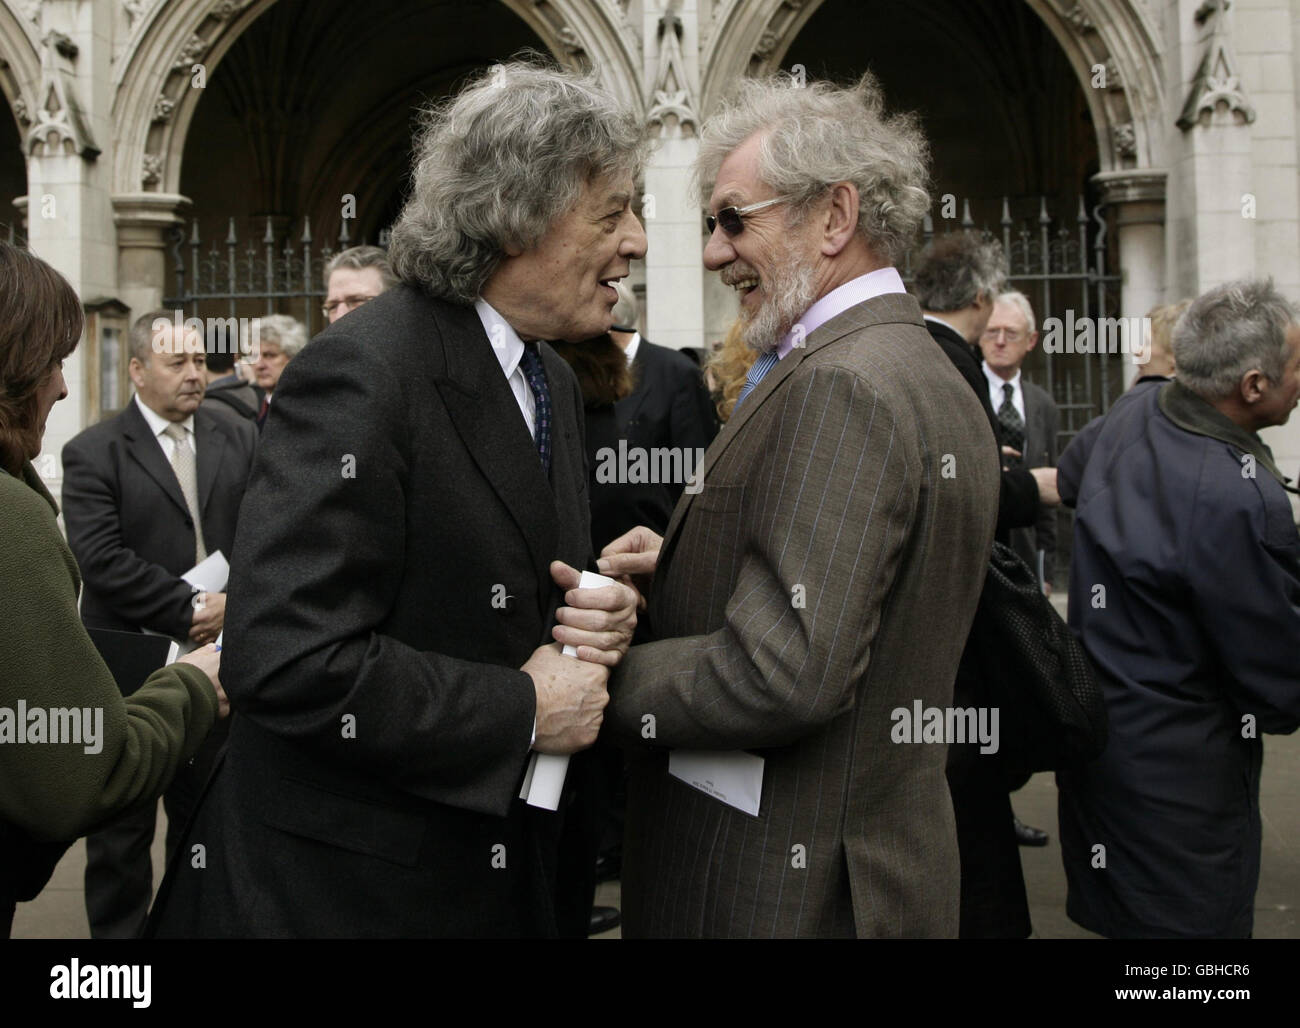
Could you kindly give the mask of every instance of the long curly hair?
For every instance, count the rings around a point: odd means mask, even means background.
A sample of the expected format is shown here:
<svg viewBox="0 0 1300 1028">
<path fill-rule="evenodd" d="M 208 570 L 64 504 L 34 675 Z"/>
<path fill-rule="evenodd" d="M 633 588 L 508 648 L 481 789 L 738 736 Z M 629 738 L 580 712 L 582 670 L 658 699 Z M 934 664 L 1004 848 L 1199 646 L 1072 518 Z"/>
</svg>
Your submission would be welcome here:
<svg viewBox="0 0 1300 1028">
<path fill-rule="evenodd" d="M 732 414 L 750 368 L 758 356 L 758 352 L 746 344 L 743 337 L 742 324 L 738 319 L 728 331 L 722 342 L 709 356 L 705 364 L 706 380 L 710 382 L 710 388 L 719 417 L 725 424 Z"/>
<path fill-rule="evenodd" d="M 76 349 L 83 330 L 84 313 L 76 293 L 62 275 L 44 261 L 22 250 L 0 241 L 0 466 L 18 476 L 24 462 L 39 455 L 42 443 L 37 393 L 58 365 Z"/>
</svg>

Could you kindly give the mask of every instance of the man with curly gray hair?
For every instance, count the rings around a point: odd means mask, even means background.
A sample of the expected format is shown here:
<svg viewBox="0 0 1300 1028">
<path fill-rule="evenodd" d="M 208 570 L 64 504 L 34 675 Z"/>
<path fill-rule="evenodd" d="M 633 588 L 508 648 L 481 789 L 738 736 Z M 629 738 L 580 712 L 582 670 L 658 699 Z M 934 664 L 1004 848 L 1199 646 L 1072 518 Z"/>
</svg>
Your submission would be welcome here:
<svg viewBox="0 0 1300 1028">
<path fill-rule="evenodd" d="M 525 805 L 519 793 L 531 753 L 567 755 L 591 746 L 602 721 L 609 668 L 624 656 L 635 626 L 636 593 L 623 584 L 578 590 L 580 571 L 592 560 L 579 383 L 546 339 L 584 340 L 610 329 L 617 282 L 646 248 L 632 204 L 643 147 L 639 120 L 589 76 L 517 62 L 494 67 L 430 111 L 417 145 L 412 193 L 393 231 L 389 255 L 402 282 L 330 324 L 283 373 L 249 493 L 229 579 L 237 611 L 226 623 L 223 678 L 242 725 L 194 823 L 192 839 L 207 846 L 207 869 L 180 867 L 158 923 L 161 935 L 467 937 L 587 935 L 592 893 L 559 884 L 594 873 L 594 850 L 584 869 L 561 865 L 560 838 L 584 807 L 570 801 L 588 766 L 575 759 L 558 811 Z"/>
<path fill-rule="evenodd" d="M 898 717 L 948 706 L 964 638 L 973 618 L 993 536 L 998 490 L 997 452 L 978 400 L 933 342 L 896 269 L 926 211 L 926 142 L 912 117 L 887 116 L 876 82 L 869 75 L 850 87 L 749 79 L 703 128 L 698 172 L 709 234 L 703 261 L 739 292 L 744 339 L 759 353 L 731 419 L 707 453 L 699 486 L 682 495 L 663 539 L 641 527 L 607 546 L 599 565 L 610 573 L 654 574 L 649 614 L 660 641 L 634 647 L 616 673 L 608 719 L 615 734 L 648 748 L 633 764 L 623 867 L 624 932 L 630 936 L 951 936 L 957 933 L 959 858 L 941 741 L 900 729 Z"/>
</svg>

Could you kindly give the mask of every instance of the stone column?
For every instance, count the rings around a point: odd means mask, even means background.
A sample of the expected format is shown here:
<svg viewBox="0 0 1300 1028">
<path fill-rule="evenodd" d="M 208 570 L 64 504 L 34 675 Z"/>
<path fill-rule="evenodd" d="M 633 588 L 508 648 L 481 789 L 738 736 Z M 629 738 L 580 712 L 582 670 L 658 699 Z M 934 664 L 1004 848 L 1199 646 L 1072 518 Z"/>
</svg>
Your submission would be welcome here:
<svg viewBox="0 0 1300 1028">
<path fill-rule="evenodd" d="M 138 193 L 114 195 L 112 199 L 117 230 L 118 254 L 118 297 L 130 308 L 132 319 L 162 305 L 163 298 L 174 293 L 176 284 L 171 275 L 167 251 L 172 245 L 170 236 L 173 228 L 181 224 L 190 204 L 188 198 L 175 194 Z M 189 253 L 184 247 L 181 254 Z"/>
<path fill-rule="evenodd" d="M 644 27 L 646 72 L 645 81 L 649 84 L 648 119 L 654 147 L 646 168 L 643 210 L 648 245 L 646 261 L 646 314 L 641 331 L 654 342 L 676 348 L 703 345 L 703 275 L 699 205 L 690 192 L 691 169 L 698 151 L 697 125 L 698 63 L 686 57 L 699 51 L 697 0 L 684 0 L 678 10 L 663 9 L 653 2 L 646 3 Z"/>
<path fill-rule="evenodd" d="M 110 198 L 111 154 L 101 151 L 112 146 L 110 54 L 113 6 L 88 0 L 48 0 L 40 6 L 41 70 L 40 104 L 32 111 L 33 123 L 23 140 L 28 159 L 27 237 L 31 251 L 58 269 L 85 302 L 112 296 L 116 292 L 117 250 Z M 64 443 L 85 426 L 91 413 L 87 410 L 88 343 L 84 342 L 64 365 L 69 397 L 54 407 L 45 434 L 44 453 L 58 455 Z M 62 478 L 57 462 L 45 460 L 41 470 L 56 493 Z"/>
<path fill-rule="evenodd" d="M 1144 317 L 1153 307 L 1165 301 L 1165 206 L 1166 172 L 1150 170 L 1127 170 L 1098 173 L 1092 180 L 1100 186 L 1103 203 L 1116 209 L 1117 248 L 1122 279 L 1119 315 L 1125 317 Z M 1124 387 L 1128 387 L 1141 373 L 1141 367 L 1126 358 L 1123 363 Z"/>
</svg>

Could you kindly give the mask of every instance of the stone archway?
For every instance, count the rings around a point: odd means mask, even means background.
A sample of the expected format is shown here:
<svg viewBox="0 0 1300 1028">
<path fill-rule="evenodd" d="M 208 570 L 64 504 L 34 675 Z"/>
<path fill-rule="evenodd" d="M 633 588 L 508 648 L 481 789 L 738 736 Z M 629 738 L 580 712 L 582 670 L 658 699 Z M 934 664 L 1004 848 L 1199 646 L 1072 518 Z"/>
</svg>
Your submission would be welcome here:
<svg viewBox="0 0 1300 1028">
<path fill-rule="evenodd" d="M 32 124 L 40 83 L 40 61 L 33 36 L 5 5 L 0 4 L 0 96 L 12 117 L 0 116 L 0 195 L 0 239 L 7 239 L 12 226 L 16 238 L 21 235 L 22 213 L 11 203 L 27 193 L 26 147 L 25 138 Z"/>
<path fill-rule="evenodd" d="M 278 0 L 176 0 L 163 4 L 134 27 L 126 58 L 113 78 L 117 93 L 112 114 L 118 142 L 113 167 L 114 192 L 121 194 L 157 194 L 179 198 L 180 168 L 186 136 L 202 93 L 193 86 L 193 66 L 199 63 L 210 76 L 237 38 Z M 570 0 L 501 0 L 502 4 L 521 18 L 559 61 L 577 67 L 599 67 L 608 86 L 621 98 L 642 110 L 639 43 L 626 25 L 619 25 L 606 5 Z"/>
<path fill-rule="evenodd" d="M 1162 167 L 1164 94 L 1162 65 L 1150 14 L 1135 0 L 1024 0 L 1045 23 L 1068 58 L 1084 90 L 1097 132 L 1102 173 Z M 717 0 L 703 55 L 702 110 L 705 117 L 739 76 L 779 71 L 792 42 L 825 0 Z M 1104 84 L 1094 88 L 1094 78 Z"/>
</svg>

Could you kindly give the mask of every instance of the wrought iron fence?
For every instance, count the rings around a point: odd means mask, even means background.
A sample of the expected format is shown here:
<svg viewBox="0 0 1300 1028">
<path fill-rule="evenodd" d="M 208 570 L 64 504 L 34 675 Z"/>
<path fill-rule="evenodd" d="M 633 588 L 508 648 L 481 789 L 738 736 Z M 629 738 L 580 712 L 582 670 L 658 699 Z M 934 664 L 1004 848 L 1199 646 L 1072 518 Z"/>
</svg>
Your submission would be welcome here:
<svg viewBox="0 0 1300 1028">
<path fill-rule="evenodd" d="M 1021 215 L 1013 218 L 1013 201 L 1008 197 L 1001 198 L 1000 235 L 984 224 L 980 230 L 986 238 L 1001 238 L 1010 286 L 1030 297 L 1042 339 L 1044 322 L 1073 312 L 1075 320 L 1115 317 L 1121 276 L 1109 270 L 1108 229 L 1101 204 L 1089 209 L 1080 195 L 1072 228 L 1064 218 L 1052 218 L 1045 197 L 1031 197 L 1016 203 Z M 1122 354 L 1045 354 L 1042 344 L 1030 354 L 1022 371 L 1028 380 L 1045 388 L 1056 402 L 1061 415 L 1057 441 L 1058 454 L 1090 418 L 1106 412 L 1123 389 Z M 948 222 L 945 231 L 977 229 L 967 200 L 959 223 Z M 928 214 L 924 223 L 922 247 L 935 237 L 934 221 Z M 905 283 L 912 285 L 912 258 L 910 254 L 902 270 Z"/>
<path fill-rule="evenodd" d="M 1053 317 L 1064 319 L 1073 310 L 1075 320 L 1112 317 L 1119 307 L 1120 274 L 1108 270 L 1113 266 L 1107 244 L 1108 228 L 1101 205 L 1088 209 L 1081 195 L 1072 223 L 1050 216 L 1046 197 L 1033 197 L 1014 202 L 1003 196 L 999 228 L 1010 285 L 1031 299 L 1042 340 L 1044 322 Z M 1040 342 L 1021 368 L 1025 378 L 1046 389 L 1056 402 L 1060 415 L 1055 451 L 1060 454 L 1076 433 L 1092 418 L 1107 411 L 1123 389 L 1122 354 L 1045 353 Z M 1073 539 L 1073 512 L 1057 508 L 1056 587 L 1067 588 Z M 949 221 L 946 231 L 976 229 L 967 200 L 958 226 Z M 922 246 L 935 236 L 933 222 L 927 215 Z M 901 271 L 910 287 L 912 276 L 911 255 Z M 986 224 L 980 230 L 988 239 L 997 236 Z"/>
<path fill-rule="evenodd" d="M 362 241 L 350 240 L 349 219 L 342 219 L 337 240 L 328 240 L 319 245 L 313 236 L 309 218 L 304 218 L 296 240 L 286 231 L 278 243 L 274 218 L 266 217 L 260 241 L 251 230 L 241 239 L 235 217 L 227 218 L 225 238 L 203 238 L 198 217 L 191 221 L 188 227 L 178 226 L 171 232 L 172 294 L 164 299 L 165 306 L 182 308 L 189 316 L 252 316 L 284 312 L 302 320 L 311 336 L 326 326 L 320 307 L 325 294 L 324 270 L 334 255 Z M 386 245 L 387 239 L 383 232 L 379 245 Z"/>
</svg>

